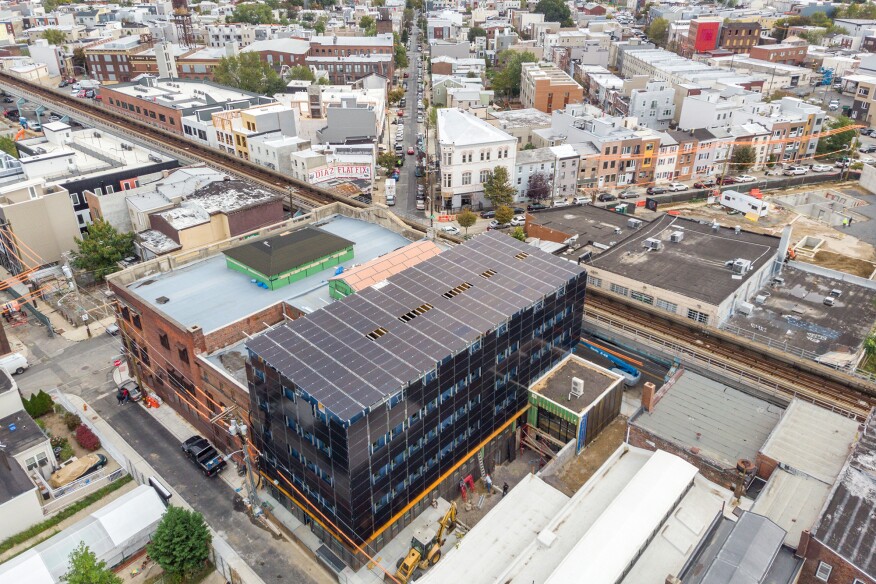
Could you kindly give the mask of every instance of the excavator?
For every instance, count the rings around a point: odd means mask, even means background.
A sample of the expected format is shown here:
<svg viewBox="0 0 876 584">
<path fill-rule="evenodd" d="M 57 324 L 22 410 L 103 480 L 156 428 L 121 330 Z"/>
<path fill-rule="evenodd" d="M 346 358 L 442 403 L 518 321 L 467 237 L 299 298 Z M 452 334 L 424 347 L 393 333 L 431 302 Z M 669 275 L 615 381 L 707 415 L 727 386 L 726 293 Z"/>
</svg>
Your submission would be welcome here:
<svg viewBox="0 0 876 584">
<path fill-rule="evenodd" d="M 457 504 L 453 502 L 439 523 L 439 527 L 436 534 L 430 536 L 426 530 L 422 529 L 417 530 L 412 538 L 411 547 L 405 558 L 399 560 L 397 564 L 397 571 L 394 578 L 401 584 L 406 584 L 419 578 L 422 572 L 439 561 L 441 557 L 441 547 L 445 542 L 447 533 L 453 532 L 457 525 Z"/>
</svg>

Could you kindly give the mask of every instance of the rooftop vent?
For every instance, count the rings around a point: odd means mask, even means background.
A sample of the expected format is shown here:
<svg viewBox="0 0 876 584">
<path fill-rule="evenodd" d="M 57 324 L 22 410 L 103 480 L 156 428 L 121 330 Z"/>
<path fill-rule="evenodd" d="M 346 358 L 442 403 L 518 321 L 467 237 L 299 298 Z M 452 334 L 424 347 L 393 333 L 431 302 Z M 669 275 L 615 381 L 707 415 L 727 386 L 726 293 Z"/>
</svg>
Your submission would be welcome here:
<svg viewBox="0 0 876 584">
<path fill-rule="evenodd" d="M 584 383 L 582 379 L 573 376 L 571 383 L 571 390 L 569 394 L 569 400 L 571 401 L 572 397 L 581 397 L 584 392 Z"/>
<path fill-rule="evenodd" d="M 496 270 L 489 269 L 480 274 L 482 278 L 488 279 L 497 274 Z"/>
<path fill-rule="evenodd" d="M 520 260 L 524 260 L 525 258 L 529 257 L 529 254 L 525 252 L 521 252 L 516 255 L 515 256 L 516 259 Z"/>
<path fill-rule="evenodd" d="M 827 306 L 834 306 L 835 301 L 835 297 L 831 296 L 826 296 L 823 301 L 823 304 Z"/>
<path fill-rule="evenodd" d="M 161 297 L 156 298 L 156 303 L 159 304 L 165 304 L 169 302 L 169 298 L 165 296 L 161 296 Z"/>
<path fill-rule="evenodd" d="M 671 242 L 676 243 L 678 243 L 682 241 L 684 237 L 684 232 L 682 231 L 675 231 L 670 234 L 670 238 Z"/>
<path fill-rule="evenodd" d="M 741 258 L 729 261 L 724 264 L 729 266 L 734 274 L 744 275 L 751 269 L 752 265 L 751 261 Z"/>
<path fill-rule="evenodd" d="M 643 245 L 646 248 L 650 250 L 660 250 L 662 243 L 659 239 L 653 238 L 648 238 L 644 240 Z"/>
<path fill-rule="evenodd" d="M 637 229 L 641 228 L 643 222 L 641 220 L 633 218 L 629 218 L 627 224 L 628 228 L 633 229 Z"/>
</svg>

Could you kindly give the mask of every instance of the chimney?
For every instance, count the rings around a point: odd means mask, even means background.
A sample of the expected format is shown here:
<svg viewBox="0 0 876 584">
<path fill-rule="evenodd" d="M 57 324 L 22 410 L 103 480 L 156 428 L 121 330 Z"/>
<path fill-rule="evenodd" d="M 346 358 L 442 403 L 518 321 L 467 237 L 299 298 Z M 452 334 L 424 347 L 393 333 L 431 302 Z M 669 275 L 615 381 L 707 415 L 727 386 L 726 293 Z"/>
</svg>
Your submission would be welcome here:
<svg viewBox="0 0 876 584">
<path fill-rule="evenodd" d="M 811 537 L 809 529 L 804 529 L 801 533 L 800 540 L 796 551 L 795 556 L 799 558 L 805 558 L 807 553 Z"/>
<path fill-rule="evenodd" d="M 656 385 L 652 382 L 646 382 L 644 385 L 641 403 L 642 405 L 649 413 L 653 412 L 656 402 L 654 398 L 656 391 Z"/>
</svg>

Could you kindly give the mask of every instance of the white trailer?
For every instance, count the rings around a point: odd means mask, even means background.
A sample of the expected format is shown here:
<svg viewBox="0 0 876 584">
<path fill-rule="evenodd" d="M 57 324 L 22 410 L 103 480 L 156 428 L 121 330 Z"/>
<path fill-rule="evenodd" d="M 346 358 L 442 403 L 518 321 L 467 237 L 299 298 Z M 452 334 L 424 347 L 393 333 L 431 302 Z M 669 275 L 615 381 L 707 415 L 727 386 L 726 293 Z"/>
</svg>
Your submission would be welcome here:
<svg viewBox="0 0 876 584">
<path fill-rule="evenodd" d="M 763 200 L 747 194 L 732 190 L 727 190 L 722 192 L 720 199 L 720 203 L 726 207 L 740 212 L 744 214 L 752 213 L 762 218 L 768 214 L 768 204 Z"/>
</svg>

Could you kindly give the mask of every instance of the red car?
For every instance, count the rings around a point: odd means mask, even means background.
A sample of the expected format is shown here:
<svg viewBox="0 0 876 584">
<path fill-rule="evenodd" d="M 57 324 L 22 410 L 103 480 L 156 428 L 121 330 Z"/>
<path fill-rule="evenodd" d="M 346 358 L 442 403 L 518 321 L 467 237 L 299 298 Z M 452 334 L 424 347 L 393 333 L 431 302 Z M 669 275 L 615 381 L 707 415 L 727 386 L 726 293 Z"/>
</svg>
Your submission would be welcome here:
<svg viewBox="0 0 876 584">
<path fill-rule="evenodd" d="M 705 179 L 707 180 L 695 182 L 692 186 L 697 189 L 709 188 L 715 186 L 716 182 L 712 179 Z"/>
<path fill-rule="evenodd" d="M 397 113 L 398 117 L 403 117 L 404 115 L 404 110 L 399 109 Z"/>
<path fill-rule="evenodd" d="M 413 155 L 414 153 L 415 152 L 413 147 L 409 147 L 407 150 L 407 154 L 409 155 Z"/>
<path fill-rule="evenodd" d="M 730 185 L 735 184 L 740 181 L 735 180 L 737 179 L 736 178 L 729 176 L 723 176 L 725 177 L 721 177 L 715 182 L 719 185 Z"/>
</svg>

